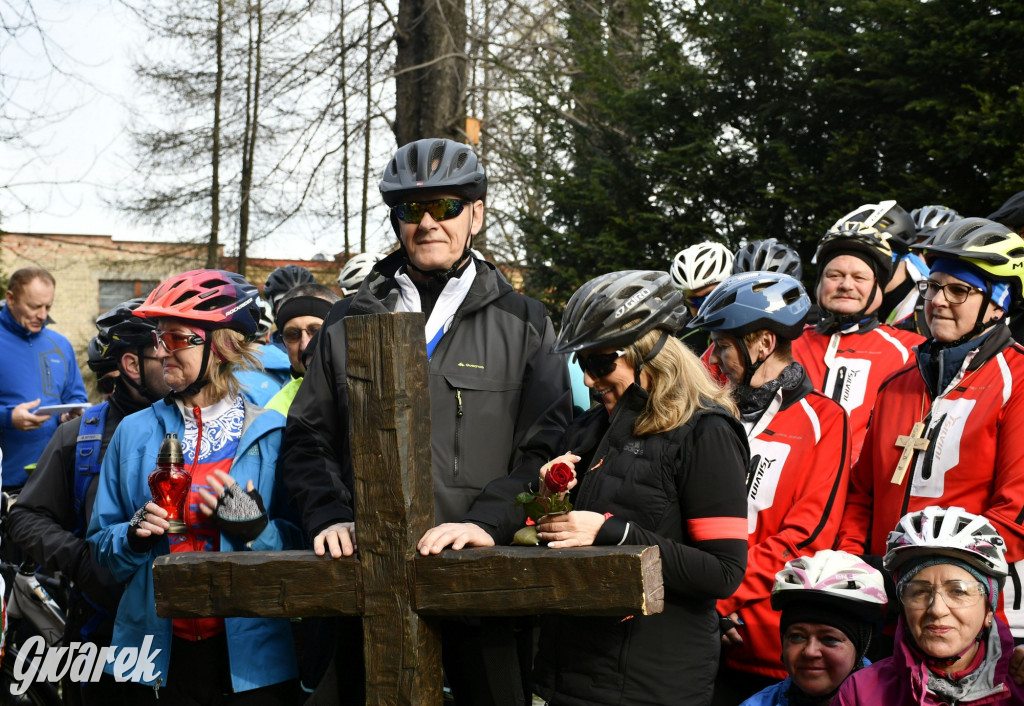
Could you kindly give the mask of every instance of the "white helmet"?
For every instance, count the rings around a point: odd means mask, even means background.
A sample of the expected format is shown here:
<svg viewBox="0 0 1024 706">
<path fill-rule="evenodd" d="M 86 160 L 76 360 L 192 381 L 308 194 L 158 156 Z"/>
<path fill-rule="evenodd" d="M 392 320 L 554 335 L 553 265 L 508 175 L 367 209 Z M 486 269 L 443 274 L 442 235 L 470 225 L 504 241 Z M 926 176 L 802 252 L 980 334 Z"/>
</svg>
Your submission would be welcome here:
<svg viewBox="0 0 1024 706">
<path fill-rule="evenodd" d="M 894 573 L 910 560 L 924 556 L 947 556 L 960 560 L 976 569 L 985 575 L 993 577 L 1001 587 L 1008 573 L 1008 566 L 1005 557 L 1005 542 L 986 517 L 973 514 L 960 507 L 949 507 L 929 506 L 922 510 L 910 513 L 901 518 L 895 529 L 889 533 L 884 565 L 887 570 Z"/>
<path fill-rule="evenodd" d="M 344 264 L 338 277 L 337 283 L 344 297 L 354 294 L 362 282 L 370 273 L 374 264 L 384 258 L 385 254 L 374 252 L 365 252 L 353 256 Z"/>
<path fill-rule="evenodd" d="M 887 601 L 883 574 L 858 557 L 843 551 L 821 550 L 812 556 L 799 557 L 790 561 L 777 573 L 771 596 L 771 605 L 776 610 L 781 610 L 791 602 L 811 600 L 837 601 L 836 610 L 849 611 L 866 620 L 875 620 L 881 617 Z"/>
<path fill-rule="evenodd" d="M 729 249 L 720 243 L 709 241 L 688 247 L 676 254 L 671 267 L 671 275 L 674 286 L 685 291 L 694 291 L 711 284 L 717 284 L 732 274 L 734 255 Z"/>
<path fill-rule="evenodd" d="M 271 303 L 259 296 L 257 300 L 260 310 L 260 316 L 255 335 L 257 339 L 264 339 L 270 332 L 274 323 L 273 307 Z"/>
</svg>

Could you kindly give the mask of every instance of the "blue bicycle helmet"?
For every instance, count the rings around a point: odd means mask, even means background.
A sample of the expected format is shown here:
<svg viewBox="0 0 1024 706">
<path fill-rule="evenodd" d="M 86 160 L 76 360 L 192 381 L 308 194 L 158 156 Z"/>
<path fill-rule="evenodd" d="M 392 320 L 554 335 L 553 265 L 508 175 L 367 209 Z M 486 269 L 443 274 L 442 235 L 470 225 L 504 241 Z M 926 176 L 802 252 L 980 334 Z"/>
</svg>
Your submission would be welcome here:
<svg viewBox="0 0 1024 706">
<path fill-rule="evenodd" d="M 687 324 L 688 328 L 725 332 L 740 338 L 750 332 L 766 329 L 772 331 L 781 338 L 793 340 L 801 335 L 811 302 L 801 283 L 791 276 L 776 272 L 757 271 L 737 274 L 726 279 L 706 298 L 694 318 Z"/>
</svg>

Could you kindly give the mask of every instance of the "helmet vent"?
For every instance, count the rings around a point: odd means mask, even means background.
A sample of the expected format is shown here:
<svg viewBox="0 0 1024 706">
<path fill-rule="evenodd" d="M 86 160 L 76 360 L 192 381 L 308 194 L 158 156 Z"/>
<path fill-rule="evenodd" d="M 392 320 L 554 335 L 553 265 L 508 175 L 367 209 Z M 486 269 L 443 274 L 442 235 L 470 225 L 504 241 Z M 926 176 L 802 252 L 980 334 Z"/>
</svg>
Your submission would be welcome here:
<svg viewBox="0 0 1024 706">
<path fill-rule="evenodd" d="M 457 172 L 463 167 L 466 162 L 468 158 L 468 152 L 463 151 L 459 154 L 456 159 L 454 165 L 453 170 Z"/>
<path fill-rule="evenodd" d="M 418 148 L 415 142 L 406 152 L 408 164 L 408 169 L 413 175 L 417 174 Z"/>
<path fill-rule="evenodd" d="M 440 167 L 445 150 L 445 145 L 443 141 L 438 141 L 432 146 L 429 157 L 429 164 L 428 168 L 430 177 L 437 172 L 438 168 Z"/>
</svg>

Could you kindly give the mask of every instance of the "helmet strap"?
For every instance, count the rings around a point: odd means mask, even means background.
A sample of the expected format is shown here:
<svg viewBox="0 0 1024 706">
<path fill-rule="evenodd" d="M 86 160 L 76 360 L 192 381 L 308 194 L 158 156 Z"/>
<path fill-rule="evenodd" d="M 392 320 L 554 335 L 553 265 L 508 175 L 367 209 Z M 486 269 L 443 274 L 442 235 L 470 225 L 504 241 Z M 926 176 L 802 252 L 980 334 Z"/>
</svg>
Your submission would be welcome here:
<svg viewBox="0 0 1024 706">
<path fill-rule="evenodd" d="M 131 376 L 127 375 L 119 360 L 118 367 L 121 374 L 121 379 L 132 388 L 141 396 L 150 402 L 154 402 L 158 400 L 160 396 L 155 395 L 148 387 L 146 383 L 145 360 L 144 353 L 145 347 L 139 346 L 134 350 L 138 360 L 139 376 L 139 382 L 134 381 Z"/>
<path fill-rule="evenodd" d="M 668 339 L 669 335 L 668 331 L 663 330 L 661 336 L 648 354 L 641 358 L 639 351 L 633 344 L 634 355 L 639 361 L 635 367 L 635 383 L 640 386 L 640 374 L 643 369 L 644 364 L 654 359 L 661 351 Z"/>
<path fill-rule="evenodd" d="M 473 235 L 472 230 L 472 220 L 470 223 L 469 232 L 467 236 L 462 254 L 450 268 L 443 270 L 439 269 L 427 270 L 421 268 L 415 265 L 409 256 L 404 242 L 398 230 L 399 226 L 396 221 L 396 231 L 402 252 L 405 256 L 406 263 L 406 267 L 422 275 L 443 281 L 446 283 L 466 264 L 471 257 L 471 251 Z M 397 218 L 392 214 L 392 218 Z"/>
<path fill-rule="evenodd" d="M 167 399 L 179 398 L 183 399 L 188 396 L 195 396 L 210 382 L 207 373 L 209 363 L 211 348 L 210 335 L 204 341 L 200 370 L 195 381 L 179 392 L 171 391 L 167 394 Z"/>
</svg>

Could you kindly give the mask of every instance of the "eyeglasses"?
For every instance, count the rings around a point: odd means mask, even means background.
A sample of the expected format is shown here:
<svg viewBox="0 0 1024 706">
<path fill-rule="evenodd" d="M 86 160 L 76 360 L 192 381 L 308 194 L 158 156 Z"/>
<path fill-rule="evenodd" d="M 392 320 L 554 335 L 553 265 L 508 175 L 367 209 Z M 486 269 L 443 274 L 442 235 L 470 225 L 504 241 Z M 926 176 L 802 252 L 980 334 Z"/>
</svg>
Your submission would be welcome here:
<svg viewBox="0 0 1024 706">
<path fill-rule="evenodd" d="M 585 373 L 589 373 L 593 379 L 601 378 L 611 373 L 616 368 L 616 360 L 625 354 L 625 350 L 617 350 L 611 353 L 584 355 L 576 354 L 576 360 L 580 367 Z"/>
<path fill-rule="evenodd" d="M 285 328 L 281 334 L 282 340 L 288 343 L 295 343 L 300 341 L 304 332 L 310 337 L 316 334 L 322 327 L 322 324 L 312 324 L 304 328 Z"/>
<path fill-rule="evenodd" d="M 464 206 L 472 202 L 454 198 L 443 198 L 434 200 L 421 202 L 405 202 L 397 204 L 393 209 L 398 219 L 405 223 L 416 224 L 420 223 L 425 214 L 429 214 L 435 221 L 441 221 L 457 217 L 463 212 Z"/>
<path fill-rule="evenodd" d="M 974 292 L 984 293 L 982 289 L 964 284 L 952 282 L 944 285 L 930 280 L 917 281 L 916 285 L 921 297 L 927 301 L 933 300 L 940 290 L 943 292 L 944 297 L 949 304 L 960 304 L 966 301 L 970 294 Z"/>
<path fill-rule="evenodd" d="M 935 594 L 940 594 L 946 606 L 952 609 L 970 607 L 978 603 L 985 594 L 985 587 L 981 582 L 955 580 L 936 585 L 926 581 L 910 581 L 900 586 L 899 593 L 901 600 L 906 607 L 918 609 L 924 609 L 932 606 Z"/>
<path fill-rule="evenodd" d="M 198 346 L 203 344 L 205 339 L 200 335 L 196 333 L 186 334 L 176 332 L 164 331 L 153 331 L 154 343 L 155 347 L 162 347 L 165 351 L 173 353 L 174 352 Z"/>
</svg>

